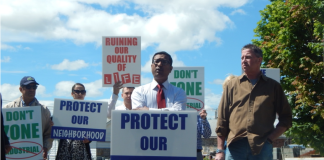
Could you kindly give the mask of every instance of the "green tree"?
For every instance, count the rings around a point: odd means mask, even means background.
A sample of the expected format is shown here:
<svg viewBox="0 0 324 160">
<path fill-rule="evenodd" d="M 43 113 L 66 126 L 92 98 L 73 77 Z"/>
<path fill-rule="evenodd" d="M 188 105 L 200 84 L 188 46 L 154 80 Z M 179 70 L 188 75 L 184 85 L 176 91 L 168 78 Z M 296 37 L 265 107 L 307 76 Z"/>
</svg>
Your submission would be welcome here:
<svg viewBox="0 0 324 160">
<path fill-rule="evenodd" d="M 258 39 L 251 40 L 264 51 L 264 62 L 262 67 L 269 68 L 280 68 L 281 80 L 281 85 L 286 92 L 293 111 L 293 127 L 288 130 L 285 134 L 293 139 L 297 144 L 309 145 L 324 156 L 324 86 L 323 81 L 324 73 L 324 49 L 323 45 L 324 19 L 324 0 L 272 0 L 270 5 L 267 5 L 265 9 L 260 11 L 262 18 L 258 23 L 257 27 L 254 31 Z"/>
</svg>

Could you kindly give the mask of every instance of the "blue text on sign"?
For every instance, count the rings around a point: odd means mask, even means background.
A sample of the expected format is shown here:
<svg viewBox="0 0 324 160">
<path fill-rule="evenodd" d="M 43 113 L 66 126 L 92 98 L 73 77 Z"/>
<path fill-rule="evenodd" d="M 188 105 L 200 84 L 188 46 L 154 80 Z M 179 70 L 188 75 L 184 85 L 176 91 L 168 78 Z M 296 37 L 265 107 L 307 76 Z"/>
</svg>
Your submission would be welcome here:
<svg viewBox="0 0 324 160">
<path fill-rule="evenodd" d="M 92 112 L 92 113 L 96 112 L 100 113 L 100 111 L 102 103 L 86 102 L 80 102 L 76 101 L 72 102 L 73 101 L 67 101 L 61 100 L 60 105 L 60 110 L 63 110 L 65 106 L 65 110 L 68 111 L 75 111 L 88 112 Z"/>
<path fill-rule="evenodd" d="M 121 116 L 121 129 L 125 129 L 127 123 L 130 123 L 130 128 L 133 129 L 147 129 L 151 128 L 152 125 L 154 129 L 158 129 L 165 130 L 169 129 L 174 130 L 178 129 L 179 125 L 180 125 L 181 130 L 185 130 L 186 119 L 188 116 L 188 114 L 151 114 L 145 113 L 141 115 L 136 113 L 130 113 L 132 114 L 126 113 L 122 113 Z M 158 120 L 160 120 L 160 123 L 158 123 Z"/>
<path fill-rule="evenodd" d="M 265 69 L 261 69 L 262 74 L 265 75 L 266 75 L 266 70 Z"/>
<path fill-rule="evenodd" d="M 165 137 L 152 137 L 152 136 L 149 138 L 145 136 L 144 136 L 142 137 L 141 138 L 141 146 L 140 146 L 142 150 L 148 150 L 146 149 L 150 148 L 150 150 L 155 150 L 159 149 L 160 150 L 167 150 L 167 138 Z"/>
</svg>

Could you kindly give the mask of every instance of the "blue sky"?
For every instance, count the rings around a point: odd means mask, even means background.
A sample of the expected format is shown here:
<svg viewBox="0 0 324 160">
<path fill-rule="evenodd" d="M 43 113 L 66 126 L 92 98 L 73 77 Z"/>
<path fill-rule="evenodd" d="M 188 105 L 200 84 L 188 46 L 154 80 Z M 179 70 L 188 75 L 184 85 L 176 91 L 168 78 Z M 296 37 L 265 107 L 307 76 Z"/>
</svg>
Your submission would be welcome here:
<svg viewBox="0 0 324 160">
<path fill-rule="evenodd" d="M 84 83 L 87 90 L 86 100 L 108 100 L 112 93 L 112 88 L 105 88 L 101 86 L 102 59 L 101 41 L 103 36 L 141 36 L 141 48 L 142 84 L 149 83 L 153 78 L 150 71 L 150 59 L 155 52 L 163 50 L 171 54 L 174 60 L 173 66 L 205 66 L 205 106 L 208 112 L 208 118 L 213 118 L 222 94 L 222 83 L 228 74 L 241 75 L 240 60 L 240 49 L 255 38 L 253 32 L 261 18 L 259 11 L 264 9 L 270 2 L 266 0 L 178 0 L 174 1 L 168 0 L 131 0 L 127 1 L 117 0 L 75 0 L 71 1 L 53 0 L 49 1 L 39 0 L 16 0 L 14 1 L 3 1 L 0 6 L 1 22 L 1 91 L 5 104 L 20 96 L 19 85 L 21 78 L 28 75 L 33 76 L 40 85 L 37 91 L 36 97 L 42 103 L 52 108 L 54 98 L 71 98 L 70 94 L 72 85 L 76 82 Z M 122 103 L 123 99 L 119 98 L 117 105 Z"/>
</svg>

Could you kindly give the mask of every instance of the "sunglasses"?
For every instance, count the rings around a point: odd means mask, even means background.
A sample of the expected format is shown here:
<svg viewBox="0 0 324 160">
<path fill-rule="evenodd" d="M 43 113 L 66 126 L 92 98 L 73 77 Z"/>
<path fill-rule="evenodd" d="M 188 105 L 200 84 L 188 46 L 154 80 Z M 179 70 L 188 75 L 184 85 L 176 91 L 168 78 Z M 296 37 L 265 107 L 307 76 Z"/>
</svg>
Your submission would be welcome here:
<svg viewBox="0 0 324 160">
<path fill-rule="evenodd" d="M 38 86 L 36 85 L 25 85 L 24 88 L 29 89 L 35 89 L 36 90 Z"/>
<path fill-rule="evenodd" d="M 79 93 L 84 94 L 86 93 L 86 90 L 74 90 L 73 89 L 74 93 L 81 94 Z"/>
<path fill-rule="evenodd" d="M 171 63 L 167 60 L 161 59 L 154 59 L 153 62 L 156 66 L 157 65 L 161 62 L 162 65 L 170 64 Z"/>
</svg>

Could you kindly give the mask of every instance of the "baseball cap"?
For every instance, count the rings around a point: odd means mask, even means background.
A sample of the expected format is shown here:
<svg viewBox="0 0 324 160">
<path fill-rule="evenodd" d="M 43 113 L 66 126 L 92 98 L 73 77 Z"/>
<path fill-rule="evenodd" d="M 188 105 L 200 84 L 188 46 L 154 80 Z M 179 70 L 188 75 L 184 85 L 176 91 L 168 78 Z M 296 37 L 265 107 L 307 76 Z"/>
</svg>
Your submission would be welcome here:
<svg viewBox="0 0 324 160">
<path fill-rule="evenodd" d="M 22 78 L 20 84 L 21 86 L 26 85 L 33 83 L 36 83 L 36 85 L 40 85 L 36 82 L 35 78 L 34 78 L 30 76 L 26 76 Z"/>
</svg>

